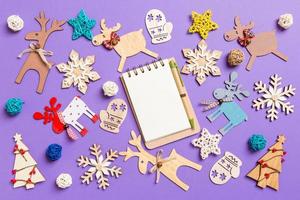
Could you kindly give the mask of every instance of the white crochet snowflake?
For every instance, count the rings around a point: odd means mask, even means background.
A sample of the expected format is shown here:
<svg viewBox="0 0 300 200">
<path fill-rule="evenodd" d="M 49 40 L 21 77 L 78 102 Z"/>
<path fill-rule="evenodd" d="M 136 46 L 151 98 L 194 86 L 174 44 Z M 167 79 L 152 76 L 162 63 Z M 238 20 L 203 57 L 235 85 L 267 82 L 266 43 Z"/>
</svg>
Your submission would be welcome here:
<svg viewBox="0 0 300 200">
<path fill-rule="evenodd" d="M 200 154 L 202 159 L 205 159 L 212 153 L 216 155 L 220 155 L 221 151 L 219 147 L 218 146 L 220 141 L 222 137 L 222 135 L 218 134 L 213 135 L 205 128 L 203 128 L 201 132 L 201 136 L 197 139 L 192 140 L 192 144 L 196 147 L 200 148 Z"/>
<path fill-rule="evenodd" d="M 90 65 L 94 64 L 95 60 L 95 56 L 88 56 L 84 59 L 85 58 L 79 58 L 79 53 L 74 50 L 72 50 L 69 57 L 70 59 L 71 60 L 66 63 L 61 63 L 57 65 L 57 69 L 61 72 L 65 73 L 64 77 L 66 77 L 62 82 L 62 88 L 69 88 L 73 83 L 73 85 L 78 87 L 79 91 L 84 94 L 85 94 L 88 88 L 87 85 L 89 82 L 89 80 L 94 81 L 100 79 L 100 75 L 97 72 L 93 71 L 93 67 Z"/>
<path fill-rule="evenodd" d="M 254 84 L 254 90 L 258 92 L 263 94 L 261 98 L 258 98 L 253 101 L 253 103 L 252 107 L 258 110 L 262 109 L 266 107 L 268 109 L 266 113 L 267 113 L 266 118 L 268 118 L 271 122 L 274 120 L 278 119 L 278 109 L 281 109 L 286 115 L 292 113 L 294 110 L 294 105 L 291 105 L 290 102 L 286 102 L 287 99 L 292 96 L 296 94 L 295 93 L 296 88 L 295 88 L 291 85 L 286 86 L 282 88 L 278 88 L 281 84 L 281 79 L 283 79 L 276 74 L 274 74 L 274 75 L 270 77 L 269 86 L 268 88 L 267 85 L 262 83 L 262 81 L 259 81 Z"/>
<path fill-rule="evenodd" d="M 121 169 L 120 167 L 115 166 L 111 166 L 112 161 L 114 161 L 118 156 L 118 155 L 117 151 L 114 151 L 110 149 L 106 154 L 106 158 L 104 159 L 103 155 L 101 153 L 100 145 L 98 145 L 94 144 L 94 145 L 90 147 L 90 151 L 93 156 L 95 157 L 95 159 L 84 156 L 79 156 L 81 157 L 77 159 L 78 165 L 78 166 L 85 167 L 89 166 L 90 168 L 81 176 L 82 182 L 88 185 L 93 179 L 94 174 L 96 178 L 99 185 L 98 188 L 106 189 L 109 185 L 107 176 L 109 176 L 117 178 L 122 174 Z"/>
<path fill-rule="evenodd" d="M 197 49 L 183 49 L 183 54 L 186 59 L 187 57 L 187 64 L 184 65 L 181 72 L 185 74 L 189 74 L 192 72 L 196 77 L 197 82 L 201 85 L 202 84 L 206 81 L 206 76 L 212 75 L 213 76 L 220 76 L 221 74 L 220 68 L 216 65 L 216 61 L 221 57 L 222 53 L 221 51 L 215 50 L 211 52 L 211 51 L 207 49 L 207 45 L 205 41 L 206 40 L 201 40 L 198 44 Z"/>
</svg>

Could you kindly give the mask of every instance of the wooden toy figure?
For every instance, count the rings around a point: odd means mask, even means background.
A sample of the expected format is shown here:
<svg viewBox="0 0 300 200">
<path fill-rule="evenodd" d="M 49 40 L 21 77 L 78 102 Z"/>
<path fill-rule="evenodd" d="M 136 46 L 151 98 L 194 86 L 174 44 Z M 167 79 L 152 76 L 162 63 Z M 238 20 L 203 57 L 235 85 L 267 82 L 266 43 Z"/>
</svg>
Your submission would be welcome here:
<svg viewBox="0 0 300 200">
<path fill-rule="evenodd" d="M 65 22 L 64 20 L 60 21 L 54 19 L 49 30 L 46 26 L 49 20 L 45 16 L 44 12 L 40 12 L 39 17 L 35 17 L 36 21 L 41 25 L 41 30 L 36 32 L 30 32 L 26 34 L 25 39 L 32 41 L 38 41 L 35 43 L 31 43 L 28 49 L 24 50 L 17 58 L 21 58 L 24 53 L 30 53 L 27 59 L 20 70 L 15 82 L 20 84 L 25 74 L 29 70 L 36 70 L 39 74 L 39 82 L 37 90 L 37 93 L 42 93 L 44 88 L 48 73 L 53 63 L 47 61 L 46 56 L 50 56 L 53 55 L 53 52 L 44 50 L 44 48 L 47 40 L 51 33 L 63 30 L 62 26 Z"/>
<path fill-rule="evenodd" d="M 248 62 L 246 69 L 249 71 L 251 70 L 253 65 L 256 58 L 257 57 L 263 56 L 271 53 L 275 55 L 285 61 L 289 58 L 278 50 L 277 40 L 276 38 L 275 31 L 268 32 L 264 32 L 259 34 L 254 35 L 252 31 L 250 30 L 254 27 L 254 23 L 252 21 L 248 24 L 246 25 L 242 25 L 238 16 L 236 16 L 234 20 L 235 25 L 233 30 L 229 31 L 224 34 L 224 37 L 226 41 L 232 41 L 237 39 L 240 45 L 246 48 L 249 53 L 251 56 Z"/>
<path fill-rule="evenodd" d="M 105 23 L 105 19 L 102 19 L 100 24 L 102 33 L 95 36 L 94 36 L 92 41 L 93 45 L 97 46 L 102 45 L 109 50 L 114 49 L 118 54 L 121 58 L 118 69 L 119 72 L 122 72 L 123 68 L 124 65 L 127 58 L 128 57 L 138 54 L 140 52 L 142 52 L 146 54 L 155 58 L 158 58 L 158 54 L 147 49 L 146 46 L 146 42 L 145 38 L 143 34 L 143 30 L 141 28 L 137 31 L 131 32 L 126 34 L 122 36 L 119 36 L 115 33 L 121 28 L 121 24 L 117 22 L 116 26 L 115 26 L 111 28 L 107 28 Z"/>
</svg>

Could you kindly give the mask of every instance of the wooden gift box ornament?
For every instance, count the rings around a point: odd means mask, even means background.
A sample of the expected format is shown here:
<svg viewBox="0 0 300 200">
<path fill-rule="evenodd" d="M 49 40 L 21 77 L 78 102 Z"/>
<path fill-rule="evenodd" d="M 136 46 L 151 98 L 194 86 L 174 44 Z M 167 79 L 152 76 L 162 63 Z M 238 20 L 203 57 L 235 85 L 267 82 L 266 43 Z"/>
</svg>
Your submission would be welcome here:
<svg viewBox="0 0 300 200">
<path fill-rule="evenodd" d="M 276 38 L 275 31 L 269 32 L 265 32 L 257 34 L 253 35 L 255 34 L 250 30 L 252 30 L 254 26 L 254 22 L 251 21 L 250 23 L 246 25 L 242 25 L 240 21 L 240 16 L 235 16 L 234 21 L 235 25 L 233 30 L 229 31 L 224 34 L 224 37 L 226 41 L 230 41 L 237 40 L 241 46 L 246 48 L 251 57 L 250 58 L 247 65 L 246 69 L 249 71 L 251 70 L 255 60 L 257 56 L 258 57 L 267 55 L 271 53 L 275 55 L 285 61 L 289 58 L 278 50 L 277 40 Z"/>
<path fill-rule="evenodd" d="M 24 50 L 17 58 L 21 58 L 24 53 L 30 53 L 18 74 L 15 82 L 20 84 L 25 74 L 29 70 L 34 70 L 38 72 L 39 76 L 39 82 L 37 90 L 37 93 L 42 93 L 44 88 L 47 77 L 50 69 L 53 63 L 47 61 L 46 56 L 50 56 L 53 55 L 53 52 L 44 50 L 44 48 L 48 38 L 53 32 L 58 31 L 62 31 L 63 29 L 62 27 L 66 21 L 62 20 L 63 21 L 53 20 L 50 28 L 48 30 L 46 26 L 49 20 L 45 16 L 44 12 L 40 12 L 39 16 L 35 18 L 40 25 L 42 30 L 35 32 L 30 32 L 25 35 L 25 40 L 34 41 L 38 41 L 30 43 L 29 48 Z"/>
<path fill-rule="evenodd" d="M 102 19 L 100 23 L 101 31 L 102 33 L 95 36 L 94 36 L 92 41 L 93 45 L 98 46 L 103 45 L 105 48 L 110 50 L 114 49 L 121 58 L 118 68 L 118 72 L 122 72 L 127 57 L 133 56 L 139 53 L 140 52 L 142 52 L 146 54 L 155 58 L 158 58 L 158 54 L 154 52 L 153 52 L 146 48 L 146 42 L 145 38 L 143 34 L 143 29 L 139 29 L 138 31 L 131 32 L 126 34 L 122 36 L 118 36 L 116 32 L 121 29 L 121 24 L 117 22 L 116 26 L 115 26 L 111 28 L 107 28 L 105 21 L 105 19 Z"/>
<path fill-rule="evenodd" d="M 149 153 L 142 147 L 141 140 L 141 135 L 137 136 L 134 131 L 131 131 L 132 140 L 128 143 L 136 147 L 138 151 L 136 152 L 132 151 L 128 146 L 126 152 L 120 152 L 119 154 L 125 157 L 123 161 L 127 161 L 130 158 L 135 157 L 139 157 L 138 166 L 139 172 L 145 175 L 148 171 L 147 167 L 149 162 L 154 166 L 149 170 L 150 173 L 156 173 L 156 183 L 158 183 L 160 178 L 160 174 L 162 174 L 170 180 L 181 188 L 186 191 L 189 189 L 189 186 L 177 177 L 177 172 L 178 168 L 182 166 L 186 166 L 194 169 L 200 171 L 202 167 L 196 163 L 193 162 L 180 155 L 173 149 L 169 156 L 165 160 L 162 156 L 162 151 L 159 151 L 156 156 Z"/>
</svg>

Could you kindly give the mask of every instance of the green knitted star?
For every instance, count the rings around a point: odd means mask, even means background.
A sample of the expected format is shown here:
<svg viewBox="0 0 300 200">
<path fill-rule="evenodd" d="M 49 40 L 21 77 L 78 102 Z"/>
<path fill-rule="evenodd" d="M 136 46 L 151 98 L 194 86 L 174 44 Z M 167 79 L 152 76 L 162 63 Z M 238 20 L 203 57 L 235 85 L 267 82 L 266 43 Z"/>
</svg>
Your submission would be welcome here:
<svg viewBox="0 0 300 200">
<path fill-rule="evenodd" d="M 72 40 L 75 40 L 82 36 L 89 40 L 92 40 L 93 35 L 91 31 L 91 29 L 95 26 L 96 22 L 94 19 L 90 19 L 85 13 L 84 10 L 80 10 L 80 11 L 76 18 L 68 20 L 68 24 L 72 26 L 73 28 Z"/>
</svg>

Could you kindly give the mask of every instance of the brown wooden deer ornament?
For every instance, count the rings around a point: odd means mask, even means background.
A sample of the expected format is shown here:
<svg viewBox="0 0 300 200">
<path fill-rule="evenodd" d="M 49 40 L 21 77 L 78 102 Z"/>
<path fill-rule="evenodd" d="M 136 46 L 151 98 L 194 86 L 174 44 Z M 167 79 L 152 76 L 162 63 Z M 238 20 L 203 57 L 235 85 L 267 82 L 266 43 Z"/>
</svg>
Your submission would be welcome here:
<svg viewBox="0 0 300 200">
<path fill-rule="evenodd" d="M 234 20 L 235 25 L 233 30 L 229 31 L 224 34 L 224 37 L 226 41 L 232 41 L 237 39 L 241 46 L 245 47 L 251 56 L 248 62 L 246 69 L 249 71 L 251 70 L 253 65 L 256 58 L 257 57 L 263 56 L 272 53 L 286 62 L 289 58 L 278 50 L 277 40 L 276 38 L 275 31 L 269 32 L 265 32 L 254 35 L 251 31 L 251 30 L 254 26 L 254 22 L 251 22 L 247 25 L 242 25 L 238 16 L 236 16 Z"/>
<path fill-rule="evenodd" d="M 143 30 L 141 29 L 137 31 L 131 32 L 119 37 L 116 33 L 121 27 L 121 23 L 117 23 L 115 27 L 109 28 L 108 29 L 105 23 L 105 19 L 102 19 L 100 23 L 101 31 L 102 33 L 95 36 L 94 36 L 92 41 L 93 45 L 98 46 L 102 45 L 109 50 L 114 49 L 118 54 L 121 58 L 118 68 L 118 72 L 122 72 L 125 62 L 127 57 L 133 56 L 141 52 L 142 52 L 157 59 L 158 55 L 158 54 L 147 49 L 146 46 L 146 42 L 145 38 L 143 34 Z"/>
<path fill-rule="evenodd" d="M 196 170 L 200 171 L 202 167 L 199 165 L 187 159 L 180 155 L 173 149 L 168 158 L 164 159 L 162 158 L 161 151 L 155 157 L 151 154 L 144 150 L 141 144 L 141 136 L 136 136 L 135 132 L 131 131 L 132 140 L 129 141 L 129 143 L 137 148 L 138 152 L 134 152 L 128 147 L 126 152 L 120 152 L 119 155 L 125 156 L 124 160 L 126 161 L 132 157 L 139 157 L 138 166 L 139 170 L 141 174 L 146 174 L 148 171 L 147 167 L 149 162 L 154 166 L 150 170 L 151 173 L 156 172 L 157 176 L 156 183 L 158 183 L 159 179 L 161 173 L 181 188 L 186 191 L 189 189 L 189 186 L 182 181 L 177 177 L 177 169 L 182 166 L 190 167 Z"/>
<path fill-rule="evenodd" d="M 37 90 L 37 93 L 42 93 L 44 88 L 45 82 L 47 78 L 48 73 L 53 63 L 48 62 L 45 56 L 50 56 L 54 54 L 50 51 L 44 50 L 45 44 L 50 34 L 54 32 L 63 30 L 62 25 L 66 22 L 64 21 L 53 20 L 51 27 L 47 30 L 46 26 L 49 20 L 45 16 L 44 12 L 40 12 L 39 16 L 35 18 L 40 25 L 42 30 L 35 32 L 30 32 L 26 34 L 25 39 L 31 41 L 38 41 L 35 43 L 31 43 L 29 48 L 23 51 L 18 57 L 21 58 L 24 53 L 30 53 L 27 59 L 23 65 L 16 79 L 16 83 L 20 84 L 25 74 L 29 70 L 34 70 L 38 72 L 39 76 L 39 82 Z"/>
</svg>

